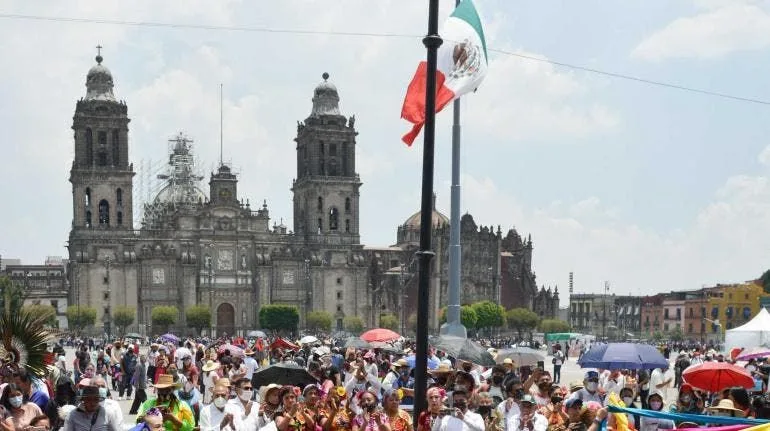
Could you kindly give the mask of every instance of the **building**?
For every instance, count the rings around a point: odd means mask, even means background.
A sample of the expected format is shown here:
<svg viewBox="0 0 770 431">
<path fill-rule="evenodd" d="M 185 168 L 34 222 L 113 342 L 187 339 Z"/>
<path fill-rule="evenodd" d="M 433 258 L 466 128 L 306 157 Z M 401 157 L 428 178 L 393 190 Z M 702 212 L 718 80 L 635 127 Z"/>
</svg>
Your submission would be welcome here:
<svg viewBox="0 0 770 431">
<path fill-rule="evenodd" d="M 57 327 L 63 329 L 68 327 L 66 314 L 68 303 L 69 286 L 66 271 L 66 264 L 61 258 L 57 259 L 48 258 L 44 265 L 35 265 L 9 264 L 5 266 L 4 273 L 10 278 L 11 282 L 23 288 L 24 295 L 23 300 L 24 305 L 50 305 L 55 309 Z"/>
<path fill-rule="evenodd" d="M 578 294 L 570 294 L 569 317 L 569 323 L 575 331 L 596 336 L 600 338 L 608 338 L 616 340 L 623 340 L 639 337 L 640 327 L 641 298 L 634 296 L 624 296 L 600 294 Z"/>
<path fill-rule="evenodd" d="M 724 341 L 725 331 L 742 325 L 746 323 L 759 312 L 762 298 L 770 297 L 764 291 L 762 287 L 754 282 L 741 283 L 743 284 L 719 285 L 705 289 L 707 293 L 707 303 L 706 307 L 707 321 L 705 342 L 719 343 Z"/>
<path fill-rule="evenodd" d="M 684 333 L 685 323 L 685 296 L 686 292 L 672 292 L 665 296 L 662 303 L 663 313 L 663 332 L 667 333 L 669 332 L 676 331 Z"/>
<path fill-rule="evenodd" d="M 271 226 L 267 202 L 252 207 L 250 199 L 238 195 L 238 176 L 224 163 L 209 175 L 208 188 L 201 184 L 203 177 L 197 173 L 193 141 L 182 134 L 170 139 L 168 171 L 162 176 L 164 186 L 151 202 L 145 202 L 139 230 L 132 210 L 134 166 L 129 162 L 128 107 L 115 97 L 112 75 L 99 55 L 86 77 L 87 95 L 76 103 L 73 121 L 75 155 L 70 173 L 73 201 L 73 218 L 68 245 L 72 303 L 97 307 L 99 329 L 110 333 L 112 309 L 119 306 L 137 309 L 136 323 L 127 330 L 150 334 L 158 332 L 151 325 L 152 308 L 169 304 L 180 310 L 175 330 L 186 331 L 184 309 L 199 303 L 211 308 L 214 320 L 208 333 L 238 333 L 258 327 L 258 310 L 262 305 L 278 303 L 298 306 L 302 325 L 307 311 L 322 310 L 332 313 L 335 329 L 342 329 L 345 316 L 360 316 L 367 327 L 377 326 L 381 315 L 396 313 L 405 325 L 416 311 L 417 267 L 414 256 L 419 241 L 420 213 L 413 214 L 397 230 L 397 244 L 387 247 L 366 247 L 360 242 L 359 204 L 362 182 L 356 171 L 357 134 L 354 116 L 347 118 L 341 114 L 339 93 L 326 74 L 314 90 L 310 115 L 296 126 L 296 176 L 291 185 L 293 200 L 293 231 L 282 224 Z M 491 299 L 503 303 L 532 305 L 536 291 L 531 264 L 532 240 L 524 240 L 512 229 L 504 238 L 500 229 L 476 225 L 469 213 L 462 218 L 463 266 L 463 302 Z M 438 328 L 438 310 L 447 300 L 449 219 L 434 208 L 432 223 L 437 253 L 432 265 L 431 328 Z M 534 302 L 545 314 L 557 312 L 558 295 L 557 291 Z"/>
<path fill-rule="evenodd" d="M 646 296 L 641 299 L 641 327 L 645 334 L 650 338 L 656 332 L 663 332 L 663 319 L 664 313 L 663 302 L 665 298 L 664 294 L 658 294 L 653 296 Z"/>
</svg>

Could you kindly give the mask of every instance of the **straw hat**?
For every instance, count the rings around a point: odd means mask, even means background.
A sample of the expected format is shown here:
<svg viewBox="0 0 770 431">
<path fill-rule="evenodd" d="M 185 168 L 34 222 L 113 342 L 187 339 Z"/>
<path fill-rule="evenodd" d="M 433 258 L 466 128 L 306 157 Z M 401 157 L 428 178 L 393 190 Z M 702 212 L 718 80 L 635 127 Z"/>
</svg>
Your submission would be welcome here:
<svg viewBox="0 0 770 431">
<path fill-rule="evenodd" d="M 583 382 L 578 380 L 569 383 L 569 389 L 570 393 L 572 393 L 584 388 Z"/>
<path fill-rule="evenodd" d="M 223 386 L 230 387 L 231 385 L 230 379 L 226 377 L 223 377 L 218 379 L 215 385 L 218 386 Z"/>
<path fill-rule="evenodd" d="M 392 362 L 391 368 L 394 369 L 401 367 L 407 367 L 409 366 L 407 361 L 403 358 L 401 358 L 399 359 L 393 363 Z"/>
<path fill-rule="evenodd" d="M 245 355 L 248 356 L 254 355 L 256 353 L 250 348 L 246 348 L 244 352 Z"/>
<path fill-rule="evenodd" d="M 454 371 L 457 371 L 452 369 L 450 364 L 444 363 L 440 363 L 437 369 L 431 370 L 429 370 L 429 373 L 433 375 L 434 374 L 450 374 L 456 372 Z"/>
<path fill-rule="evenodd" d="M 157 382 L 153 385 L 156 389 L 175 388 L 179 386 L 178 382 L 174 382 L 172 375 L 164 374 L 160 374 L 158 377 Z"/>
<path fill-rule="evenodd" d="M 273 383 L 272 383 L 265 386 L 262 386 L 259 391 L 259 398 L 261 402 L 265 402 L 269 391 L 273 390 L 274 389 L 279 389 L 283 386 Z"/>
<path fill-rule="evenodd" d="M 219 363 L 212 360 L 208 360 L 201 368 L 203 372 L 209 372 L 217 369 L 221 366 L 220 365 Z"/>
<path fill-rule="evenodd" d="M 708 410 L 713 412 L 714 411 L 731 411 L 735 417 L 744 417 L 744 413 L 742 410 L 735 408 L 733 401 L 729 399 L 723 399 L 715 406 L 709 407 Z"/>
</svg>

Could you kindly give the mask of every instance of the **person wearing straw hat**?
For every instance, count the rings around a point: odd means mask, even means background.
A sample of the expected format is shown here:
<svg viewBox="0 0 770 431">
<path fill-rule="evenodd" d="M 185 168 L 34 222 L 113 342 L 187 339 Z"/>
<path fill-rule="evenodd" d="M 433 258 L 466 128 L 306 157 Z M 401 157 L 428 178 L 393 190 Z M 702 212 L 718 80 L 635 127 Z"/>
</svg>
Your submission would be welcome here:
<svg viewBox="0 0 770 431">
<path fill-rule="evenodd" d="M 243 359 L 243 363 L 245 367 L 246 371 L 244 377 L 253 382 L 253 377 L 256 371 L 259 367 L 258 363 L 254 357 L 256 353 L 251 348 L 247 348 L 244 352 L 245 358 Z"/>
<path fill-rule="evenodd" d="M 259 406 L 256 427 L 258 429 L 262 428 L 274 421 L 276 414 L 281 406 L 280 393 L 283 386 L 273 383 L 263 386 L 259 389 L 259 398 L 260 404 Z"/>
<path fill-rule="evenodd" d="M 745 417 L 745 412 L 740 409 L 736 407 L 733 401 L 729 399 L 721 399 L 717 405 L 707 408 L 707 410 L 711 416 L 736 417 L 741 418 Z"/>
<path fill-rule="evenodd" d="M 174 381 L 174 377 L 168 374 L 160 374 L 154 386 L 157 395 L 156 398 L 151 398 L 147 400 L 141 405 L 137 419 L 142 418 L 147 411 L 152 408 L 157 408 L 163 413 L 164 427 L 167 431 L 192 431 L 195 425 L 193 413 L 187 404 L 177 399 L 173 390 L 178 389 L 179 384 Z"/>
<path fill-rule="evenodd" d="M 219 363 L 213 360 L 209 359 L 201 368 L 203 374 L 202 381 L 203 403 L 208 405 L 212 400 L 212 391 L 219 377 L 217 371 L 220 367 Z"/>
</svg>

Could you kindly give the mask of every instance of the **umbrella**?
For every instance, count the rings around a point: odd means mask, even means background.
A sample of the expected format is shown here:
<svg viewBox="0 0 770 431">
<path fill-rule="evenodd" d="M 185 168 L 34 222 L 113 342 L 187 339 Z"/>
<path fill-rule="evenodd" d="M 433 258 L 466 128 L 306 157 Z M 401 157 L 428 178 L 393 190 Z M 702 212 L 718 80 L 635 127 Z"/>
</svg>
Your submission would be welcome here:
<svg viewBox="0 0 770 431">
<path fill-rule="evenodd" d="M 399 334 L 391 330 L 382 328 L 377 328 L 365 332 L 359 337 L 366 342 L 385 342 L 395 340 L 401 337 Z"/>
<path fill-rule="evenodd" d="M 167 333 L 160 336 L 160 337 L 163 341 L 170 342 L 175 344 L 179 342 L 181 340 L 176 335 L 169 333 Z"/>
<path fill-rule="evenodd" d="M 430 357 L 428 357 L 427 368 L 430 369 L 434 369 L 438 368 L 439 362 L 436 360 Z M 414 368 L 416 363 L 416 357 L 414 354 L 405 358 L 410 368 Z"/>
<path fill-rule="evenodd" d="M 682 375 L 684 381 L 699 389 L 711 392 L 718 392 L 725 388 L 738 386 L 750 389 L 754 387 L 754 381 L 751 375 L 746 369 L 724 362 L 707 362 L 696 365 L 687 368 Z"/>
<path fill-rule="evenodd" d="M 241 358 L 245 357 L 244 350 L 237 346 L 230 344 L 223 344 L 217 347 L 217 354 L 223 354 L 226 350 L 229 351 L 231 356 L 237 357 L 241 357 Z"/>
<path fill-rule="evenodd" d="M 286 363 L 277 363 L 261 370 L 255 373 L 252 380 L 254 387 L 261 387 L 273 383 L 281 385 L 292 385 L 302 387 L 314 383 L 318 381 L 305 369 L 294 364 Z"/>
<path fill-rule="evenodd" d="M 669 363 L 655 347 L 650 345 L 635 343 L 610 343 L 595 345 L 578 360 L 578 364 L 583 368 L 600 368 L 613 370 L 618 369 L 639 369 L 662 368 L 668 367 Z"/>
<path fill-rule="evenodd" d="M 441 336 L 432 338 L 428 341 L 435 349 L 443 351 L 457 359 L 474 363 L 483 366 L 493 366 L 496 364 L 494 359 L 490 353 L 483 347 L 467 338 L 452 336 Z"/>
<path fill-rule="evenodd" d="M 315 343 L 319 341 L 317 337 L 310 335 L 309 335 L 302 337 L 299 341 L 299 345 L 311 344 Z"/>
<path fill-rule="evenodd" d="M 272 350 L 277 348 L 295 350 L 295 351 L 300 349 L 300 347 L 282 338 L 278 338 L 269 345 L 269 349 Z"/>
<path fill-rule="evenodd" d="M 174 354 L 175 360 L 179 361 L 186 357 L 192 357 L 192 353 L 189 348 L 184 347 L 180 347 L 175 350 Z"/>
<path fill-rule="evenodd" d="M 322 356 L 330 354 L 331 352 L 330 348 L 327 346 L 320 346 L 313 349 L 312 352 L 313 353 L 319 356 Z"/>
<path fill-rule="evenodd" d="M 495 360 L 499 365 L 506 359 L 510 359 L 518 366 L 534 366 L 540 361 L 544 361 L 545 357 L 543 353 L 537 350 L 525 347 L 519 347 L 515 348 L 505 349 L 498 350 Z"/>
<path fill-rule="evenodd" d="M 344 346 L 345 348 L 368 349 L 371 347 L 370 344 L 363 340 L 359 337 L 353 337 L 348 337 L 345 341 Z"/>
<path fill-rule="evenodd" d="M 267 336 L 265 333 L 265 332 L 258 330 L 251 330 L 253 331 L 249 331 L 247 334 L 248 337 L 261 338 L 267 338 Z"/>
<path fill-rule="evenodd" d="M 742 350 L 739 354 L 736 359 L 738 360 L 747 361 L 751 359 L 755 359 L 762 358 L 770 356 L 770 348 L 761 346 Z"/>
<path fill-rule="evenodd" d="M 142 339 L 144 337 L 137 333 L 132 332 L 125 335 L 124 338 Z"/>
</svg>

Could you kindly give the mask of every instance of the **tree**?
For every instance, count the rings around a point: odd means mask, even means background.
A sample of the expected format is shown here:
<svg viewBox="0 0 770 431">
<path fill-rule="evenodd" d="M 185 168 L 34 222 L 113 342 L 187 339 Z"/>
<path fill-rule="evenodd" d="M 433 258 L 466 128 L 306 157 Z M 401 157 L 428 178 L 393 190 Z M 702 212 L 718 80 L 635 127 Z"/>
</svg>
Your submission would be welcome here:
<svg viewBox="0 0 770 431">
<path fill-rule="evenodd" d="M 23 306 L 24 300 L 26 297 L 24 290 L 19 284 L 15 283 L 8 276 L 0 276 L 0 302 L 2 302 L 2 308 L 6 313 L 10 313 L 14 310 L 20 310 Z"/>
<path fill-rule="evenodd" d="M 42 325 L 52 327 L 57 326 L 56 310 L 52 305 L 36 304 L 28 304 L 21 307 L 22 311 L 31 316 L 34 316 L 36 322 L 38 322 Z"/>
<path fill-rule="evenodd" d="M 518 332 L 519 339 L 522 338 L 522 333 L 525 331 L 531 331 L 536 328 L 540 320 L 539 316 L 534 312 L 525 308 L 514 308 L 506 312 L 506 318 L 509 328 L 514 329 Z"/>
<path fill-rule="evenodd" d="M 333 317 L 329 312 L 323 311 L 312 311 L 307 314 L 306 319 L 306 325 L 307 329 L 315 331 L 324 331 L 328 332 L 331 328 Z"/>
<path fill-rule="evenodd" d="M 407 328 L 416 328 L 417 324 L 417 315 L 416 313 L 412 313 L 407 319 Z"/>
<path fill-rule="evenodd" d="M 571 328 L 569 324 L 565 321 L 558 319 L 543 319 L 540 323 L 540 330 L 544 333 L 552 333 L 569 332 Z"/>
<path fill-rule="evenodd" d="M 119 334 L 123 335 L 125 332 L 127 327 L 134 323 L 136 315 L 136 309 L 132 307 L 117 306 L 112 314 L 112 319 L 117 329 Z"/>
<path fill-rule="evenodd" d="M 343 320 L 343 325 L 346 331 L 353 333 L 353 334 L 362 332 L 364 327 L 364 323 L 362 319 L 358 316 L 346 316 Z"/>
<path fill-rule="evenodd" d="M 299 312 L 297 306 L 276 304 L 262 306 L 259 312 L 259 318 L 260 326 L 265 329 L 280 331 L 296 331 L 299 320 Z"/>
<path fill-rule="evenodd" d="M 502 326 L 505 318 L 505 311 L 502 306 L 491 301 L 482 301 L 471 305 L 477 316 L 477 321 L 475 327 L 479 329 L 490 328 L 498 328 Z"/>
<path fill-rule="evenodd" d="M 86 327 L 94 325 L 96 321 L 96 317 L 97 313 L 95 308 L 91 307 L 73 305 L 68 307 L 66 313 L 69 327 L 74 329 L 78 332 L 82 331 Z"/>
<path fill-rule="evenodd" d="M 763 287 L 765 293 L 770 293 L 770 269 L 768 269 L 760 276 L 759 280 L 757 280 L 759 284 Z"/>
<path fill-rule="evenodd" d="M 196 305 L 187 308 L 185 311 L 186 322 L 188 326 L 194 328 L 198 336 L 204 328 L 210 327 L 212 318 L 211 311 L 207 306 Z"/>
<path fill-rule="evenodd" d="M 655 331 L 652 336 L 652 339 L 657 342 L 658 342 L 662 341 L 665 337 L 665 336 L 662 332 L 658 331 Z"/>
<path fill-rule="evenodd" d="M 684 334 L 681 328 L 682 327 L 675 327 L 675 328 L 668 332 L 668 338 L 672 341 L 683 341 L 684 337 Z"/>
<path fill-rule="evenodd" d="M 478 327 L 478 316 L 473 306 L 474 305 L 461 305 L 460 316 L 461 324 L 467 329 L 473 329 Z M 446 323 L 447 319 L 446 315 L 447 311 L 446 307 L 440 308 L 439 323 L 442 324 Z M 415 323 L 412 327 L 416 326 L 416 321 L 415 319 Z"/>
<path fill-rule="evenodd" d="M 380 327 L 388 329 L 395 331 L 399 331 L 399 319 L 393 314 L 385 314 L 380 316 Z"/>
<path fill-rule="evenodd" d="M 151 317 L 152 325 L 159 328 L 161 330 L 155 332 L 167 332 L 170 326 L 176 322 L 179 314 L 177 307 L 173 306 L 157 306 L 152 308 Z"/>
</svg>

